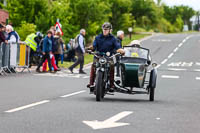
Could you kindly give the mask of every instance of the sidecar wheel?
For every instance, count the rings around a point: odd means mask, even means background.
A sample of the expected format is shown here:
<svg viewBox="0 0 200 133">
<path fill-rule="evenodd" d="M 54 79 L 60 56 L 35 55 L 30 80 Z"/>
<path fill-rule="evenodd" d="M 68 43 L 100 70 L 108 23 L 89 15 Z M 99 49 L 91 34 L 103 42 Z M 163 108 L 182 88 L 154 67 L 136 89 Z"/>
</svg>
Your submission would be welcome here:
<svg viewBox="0 0 200 133">
<path fill-rule="evenodd" d="M 150 94 L 149 99 L 150 101 L 154 101 L 154 96 L 156 85 L 157 76 L 157 72 L 156 69 L 152 69 L 154 70 L 151 70 L 149 84 L 149 92 Z"/>
</svg>

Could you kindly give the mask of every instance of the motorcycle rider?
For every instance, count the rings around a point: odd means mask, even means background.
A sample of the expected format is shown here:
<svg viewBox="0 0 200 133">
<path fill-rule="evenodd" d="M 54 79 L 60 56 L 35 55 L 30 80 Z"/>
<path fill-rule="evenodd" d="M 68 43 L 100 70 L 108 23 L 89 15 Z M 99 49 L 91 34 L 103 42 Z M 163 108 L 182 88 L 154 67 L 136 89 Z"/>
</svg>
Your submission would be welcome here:
<svg viewBox="0 0 200 133">
<path fill-rule="evenodd" d="M 88 49 L 96 51 L 102 53 L 110 52 L 111 54 L 112 55 L 115 51 L 120 53 L 123 54 L 124 54 L 124 50 L 120 48 L 119 44 L 118 44 L 116 39 L 111 33 L 112 29 L 112 25 L 108 22 L 106 22 L 102 25 L 102 29 L 103 33 L 98 35 L 95 39 L 93 43 L 93 46 L 88 48 Z M 97 60 L 98 59 L 94 58 L 93 63 L 91 67 L 90 78 L 90 82 L 87 86 L 89 89 L 90 87 L 90 92 L 93 92 L 94 90 L 94 85 L 96 70 L 94 65 Z M 111 87 L 109 91 L 112 92 L 114 91 L 114 65 L 113 61 L 111 61 L 110 72 L 110 87 Z"/>
</svg>

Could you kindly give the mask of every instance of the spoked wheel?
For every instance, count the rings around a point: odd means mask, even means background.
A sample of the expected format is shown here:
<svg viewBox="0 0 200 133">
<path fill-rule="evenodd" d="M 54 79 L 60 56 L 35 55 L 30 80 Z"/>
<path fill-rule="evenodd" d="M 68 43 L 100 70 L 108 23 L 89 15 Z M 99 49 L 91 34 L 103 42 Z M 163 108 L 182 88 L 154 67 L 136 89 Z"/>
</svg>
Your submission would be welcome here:
<svg viewBox="0 0 200 133">
<path fill-rule="evenodd" d="M 149 84 L 149 92 L 150 94 L 149 99 L 150 101 L 154 101 L 154 96 L 156 85 L 157 76 L 157 72 L 156 69 L 152 69 L 154 70 L 151 70 Z"/>
<path fill-rule="evenodd" d="M 104 96 L 104 94 L 103 87 L 104 89 L 103 84 L 103 72 L 99 71 L 98 72 L 96 78 L 96 87 L 95 85 L 96 89 L 96 101 L 101 101 Z"/>
</svg>

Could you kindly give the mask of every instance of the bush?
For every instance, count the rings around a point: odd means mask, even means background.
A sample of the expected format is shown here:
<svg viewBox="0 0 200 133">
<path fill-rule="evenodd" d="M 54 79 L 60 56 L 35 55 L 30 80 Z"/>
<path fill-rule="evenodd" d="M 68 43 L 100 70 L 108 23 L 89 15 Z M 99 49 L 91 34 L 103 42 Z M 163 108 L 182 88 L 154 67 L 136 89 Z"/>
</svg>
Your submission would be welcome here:
<svg viewBox="0 0 200 133">
<path fill-rule="evenodd" d="M 134 29 L 133 27 L 133 33 L 138 33 L 145 32 L 147 31 L 143 28 L 139 27 L 135 27 Z"/>
<path fill-rule="evenodd" d="M 21 41 L 24 41 L 28 35 L 32 33 L 36 33 L 36 25 L 28 23 L 27 24 L 24 20 L 23 22 L 22 20 L 21 27 L 16 28 L 16 30 L 18 33 L 20 37 Z"/>
<path fill-rule="evenodd" d="M 156 31 L 163 32 L 167 32 L 171 33 L 174 32 L 174 27 L 170 22 L 163 18 L 162 18 L 159 23 L 156 29 Z"/>
</svg>

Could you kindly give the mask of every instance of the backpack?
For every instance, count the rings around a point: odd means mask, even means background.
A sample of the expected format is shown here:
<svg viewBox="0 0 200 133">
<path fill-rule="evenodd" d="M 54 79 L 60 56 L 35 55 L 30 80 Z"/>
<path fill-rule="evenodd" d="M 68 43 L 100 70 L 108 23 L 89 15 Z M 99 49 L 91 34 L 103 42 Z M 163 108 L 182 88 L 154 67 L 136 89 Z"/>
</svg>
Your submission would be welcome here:
<svg viewBox="0 0 200 133">
<path fill-rule="evenodd" d="M 75 39 L 72 40 L 72 49 L 74 49 L 74 50 L 78 48 L 79 44 L 78 39 L 79 41 L 79 36 L 81 35 L 77 35 L 75 38 Z"/>
</svg>

